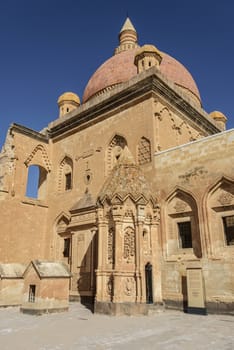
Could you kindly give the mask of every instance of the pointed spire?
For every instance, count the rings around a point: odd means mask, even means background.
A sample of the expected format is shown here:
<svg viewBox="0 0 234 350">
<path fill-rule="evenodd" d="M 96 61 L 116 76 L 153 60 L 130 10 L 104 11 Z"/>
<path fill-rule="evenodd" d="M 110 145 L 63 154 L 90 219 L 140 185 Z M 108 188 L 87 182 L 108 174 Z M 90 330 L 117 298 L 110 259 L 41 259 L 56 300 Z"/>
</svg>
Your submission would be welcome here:
<svg viewBox="0 0 234 350">
<path fill-rule="evenodd" d="M 124 24 L 121 29 L 120 32 L 121 33 L 126 30 L 131 30 L 136 32 L 136 30 L 131 21 L 129 18 L 130 17 L 127 17 L 124 23 Z"/>
<path fill-rule="evenodd" d="M 129 17 L 127 17 L 123 25 L 119 34 L 119 46 L 116 48 L 115 53 L 116 54 L 117 54 L 123 51 L 134 49 L 134 48 L 138 48 L 137 35 L 136 29 L 134 27 Z"/>
</svg>

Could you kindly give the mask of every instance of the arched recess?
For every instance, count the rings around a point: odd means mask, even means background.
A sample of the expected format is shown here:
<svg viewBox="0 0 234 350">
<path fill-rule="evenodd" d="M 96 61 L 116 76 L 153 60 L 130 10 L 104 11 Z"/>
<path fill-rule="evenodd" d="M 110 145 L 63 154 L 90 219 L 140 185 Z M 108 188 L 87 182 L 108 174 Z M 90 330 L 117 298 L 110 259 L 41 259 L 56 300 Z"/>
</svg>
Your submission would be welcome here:
<svg viewBox="0 0 234 350">
<path fill-rule="evenodd" d="M 59 167 L 58 186 L 58 191 L 61 192 L 67 191 L 72 189 L 73 187 L 73 163 L 72 159 L 68 156 L 65 156 L 60 163 Z"/>
<path fill-rule="evenodd" d="M 25 193 L 26 196 L 38 199 L 45 199 L 47 190 L 47 174 L 51 171 L 51 167 L 49 159 L 46 151 L 44 145 L 38 144 L 33 150 L 24 162 L 27 169 L 27 181 Z"/>
<path fill-rule="evenodd" d="M 168 255 L 181 254 L 194 254 L 197 258 L 201 258 L 202 254 L 200 233 L 198 213 L 196 201 L 193 196 L 189 193 L 181 189 L 177 188 L 168 198 L 166 204 L 166 243 Z"/>
<path fill-rule="evenodd" d="M 127 145 L 127 141 L 126 140 L 123 136 L 116 134 L 111 140 L 108 145 L 106 153 L 106 175 L 109 175 L 112 169 L 115 165 L 123 150 Z"/>
<path fill-rule="evenodd" d="M 64 261 L 64 262 L 69 264 L 71 260 L 72 247 L 71 234 L 70 230 L 68 229 L 68 225 L 70 221 L 70 217 L 66 214 L 65 213 L 61 213 L 57 218 L 55 222 L 55 259 L 59 261 Z"/>
<path fill-rule="evenodd" d="M 27 179 L 26 192 L 26 196 L 28 197 L 37 199 L 42 200 L 46 198 L 47 186 L 47 170 L 41 166 L 35 164 L 31 164 L 31 165 L 27 167 Z"/>
<path fill-rule="evenodd" d="M 209 234 L 209 241 L 212 248 L 213 252 L 218 252 L 224 249 L 232 247 L 234 248 L 234 180 L 223 177 L 210 187 L 205 197 L 205 207 L 207 211 L 207 219 Z"/>
<path fill-rule="evenodd" d="M 145 137 L 141 137 L 141 138 L 138 144 L 137 155 L 138 153 L 138 164 L 141 165 L 151 162 L 151 145 L 149 140 Z"/>
</svg>

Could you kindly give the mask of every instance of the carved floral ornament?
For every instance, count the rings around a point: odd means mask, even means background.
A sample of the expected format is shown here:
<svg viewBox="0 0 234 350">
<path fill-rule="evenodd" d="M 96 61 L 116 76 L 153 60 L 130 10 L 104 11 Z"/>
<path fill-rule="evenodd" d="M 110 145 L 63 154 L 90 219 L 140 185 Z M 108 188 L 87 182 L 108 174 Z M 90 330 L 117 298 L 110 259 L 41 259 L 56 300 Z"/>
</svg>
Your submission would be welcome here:
<svg viewBox="0 0 234 350">
<path fill-rule="evenodd" d="M 234 197 L 230 192 L 223 191 L 219 196 L 218 199 L 217 199 L 220 204 L 224 206 L 230 205 L 233 201 Z"/>
</svg>

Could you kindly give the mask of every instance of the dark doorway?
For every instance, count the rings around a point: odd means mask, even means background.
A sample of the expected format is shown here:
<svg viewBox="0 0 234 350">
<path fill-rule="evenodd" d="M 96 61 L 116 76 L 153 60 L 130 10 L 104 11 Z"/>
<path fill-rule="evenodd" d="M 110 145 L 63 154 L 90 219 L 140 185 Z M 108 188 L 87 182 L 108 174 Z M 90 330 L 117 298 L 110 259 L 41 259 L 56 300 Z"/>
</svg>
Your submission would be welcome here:
<svg viewBox="0 0 234 350">
<path fill-rule="evenodd" d="M 153 294 L 152 277 L 152 265 L 149 263 L 147 263 L 145 267 L 145 271 L 146 289 L 146 303 L 148 304 L 152 304 L 153 302 Z"/>
</svg>

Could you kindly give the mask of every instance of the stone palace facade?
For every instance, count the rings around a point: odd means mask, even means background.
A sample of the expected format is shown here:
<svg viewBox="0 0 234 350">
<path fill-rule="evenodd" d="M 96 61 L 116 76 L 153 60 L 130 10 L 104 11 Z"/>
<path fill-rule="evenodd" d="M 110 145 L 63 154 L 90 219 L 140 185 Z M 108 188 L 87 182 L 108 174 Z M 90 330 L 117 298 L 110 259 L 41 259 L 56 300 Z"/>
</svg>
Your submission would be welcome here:
<svg viewBox="0 0 234 350">
<path fill-rule="evenodd" d="M 136 31 L 128 17 L 119 33 L 119 44 L 113 56 L 101 65 L 93 75 L 86 86 L 82 100 L 74 93 L 67 92 L 58 98 L 59 116 L 39 133 L 18 124 L 11 124 L 0 157 L 0 263 L 26 264 L 35 259 L 68 263 L 72 277 L 70 283 L 70 299 L 94 302 L 94 311 L 115 314 L 146 314 L 149 306 L 162 306 L 183 309 L 188 301 L 187 269 L 199 269 L 202 274 L 202 289 L 204 293 L 205 306 L 208 312 L 234 312 L 234 130 L 225 130 L 226 118 L 221 112 L 215 111 L 209 114 L 202 108 L 201 100 L 197 86 L 188 70 L 174 58 L 150 45 L 139 46 Z M 32 198 L 27 192 L 29 176 L 38 177 L 37 195 Z"/>
</svg>

